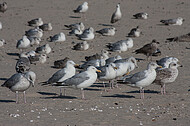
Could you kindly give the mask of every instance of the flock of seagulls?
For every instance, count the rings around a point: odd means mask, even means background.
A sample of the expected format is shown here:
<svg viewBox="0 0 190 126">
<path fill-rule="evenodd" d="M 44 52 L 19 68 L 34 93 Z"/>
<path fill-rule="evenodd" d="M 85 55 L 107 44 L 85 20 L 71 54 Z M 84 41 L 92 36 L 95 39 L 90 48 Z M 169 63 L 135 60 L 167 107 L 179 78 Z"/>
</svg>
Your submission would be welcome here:
<svg viewBox="0 0 190 126">
<path fill-rule="evenodd" d="M 91 56 L 86 56 L 85 59 L 86 61 L 82 64 L 77 64 L 69 58 L 65 56 L 65 59 L 54 61 L 54 68 L 61 69 L 56 72 L 47 80 L 41 85 L 49 85 L 56 86 L 60 88 L 60 95 L 62 95 L 62 88 L 70 87 L 80 89 L 82 94 L 82 99 L 85 99 L 84 89 L 94 84 L 97 79 L 101 81 L 104 86 L 104 89 L 106 89 L 105 81 L 109 81 L 110 87 L 111 89 L 115 87 L 114 84 L 114 80 L 117 80 L 117 84 L 122 84 L 138 88 L 140 89 L 141 99 L 144 99 L 144 88 L 148 86 L 153 83 L 161 85 L 161 94 L 166 94 L 165 87 L 166 83 L 171 83 L 175 81 L 178 75 L 178 67 L 181 66 L 178 59 L 174 57 L 165 57 L 161 59 L 156 62 L 152 62 L 152 56 L 160 56 L 161 54 L 159 47 L 160 42 L 154 39 L 149 43 L 134 51 L 133 53 L 146 55 L 148 63 L 147 67 L 144 71 L 138 72 L 134 74 L 130 74 L 134 69 L 138 67 L 137 62 L 140 60 L 132 56 L 127 58 L 123 58 L 119 55 L 109 57 L 110 51 L 120 53 L 125 52 L 129 49 L 133 48 L 133 38 L 141 36 L 142 32 L 139 25 L 130 31 L 126 40 L 120 40 L 114 43 L 109 43 L 106 45 L 109 50 L 103 49 L 100 54 L 97 53 Z M 6 80 L 2 86 L 8 88 L 12 91 L 16 93 L 16 103 L 18 103 L 18 92 L 24 92 L 24 102 L 26 103 L 25 91 L 32 85 L 33 87 L 36 79 L 35 73 L 30 70 L 30 65 L 37 62 L 41 63 L 45 63 L 47 59 L 48 54 L 52 52 L 52 49 L 48 43 L 41 46 L 39 46 L 45 31 L 51 31 L 53 28 L 50 22 L 45 24 L 42 18 L 36 18 L 31 20 L 27 22 L 31 29 L 27 30 L 20 40 L 17 41 L 16 48 L 20 50 L 19 60 L 17 62 L 15 68 L 17 73 L 13 75 L 7 80 Z M 73 35 L 83 42 L 74 43 L 72 50 L 83 51 L 88 50 L 90 45 L 87 41 L 93 40 L 95 37 L 95 33 L 94 27 L 85 28 L 85 25 L 81 22 L 64 26 L 69 30 L 71 30 L 68 35 Z M 110 23 L 113 24 L 120 21 L 122 18 L 120 3 L 118 3 L 114 12 L 111 17 Z M 47 38 L 47 41 L 52 42 L 62 42 L 66 41 L 66 35 L 62 32 L 54 35 Z M 160 22 L 166 25 L 182 25 L 185 19 L 179 17 L 175 19 L 160 20 Z M 103 28 L 95 32 L 104 36 L 114 36 L 117 30 L 113 27 L 108 28 Z M 82 3 L 84 4 L 78 6 L 73 12 L 82 14 L 82 15 L 86 21 L 85 12 L 88 12 L 89 7 L 87 2 Z M 168 40 L 173 41 L 185 41 L 190 40 L 190 35 L 189 34 L 174 38 L 168 38 Z M 146 12 L 142 12 L 132 16 L 136 19 L 148 20 L 149 16 Z M 0 12 L 4 13 L 7 9 L 7 3 L 5 2 L 2 4 L 0 4 Z M 37 46 L 35 51 L 23 52 L 31 46 Z M 5 40 L 0 40 L 0 47 L 5 44 Z M 77 74 L 76 68 L 82 71 Z M 0 26 L 2 29 L 2 23 Z"/>
</svg>

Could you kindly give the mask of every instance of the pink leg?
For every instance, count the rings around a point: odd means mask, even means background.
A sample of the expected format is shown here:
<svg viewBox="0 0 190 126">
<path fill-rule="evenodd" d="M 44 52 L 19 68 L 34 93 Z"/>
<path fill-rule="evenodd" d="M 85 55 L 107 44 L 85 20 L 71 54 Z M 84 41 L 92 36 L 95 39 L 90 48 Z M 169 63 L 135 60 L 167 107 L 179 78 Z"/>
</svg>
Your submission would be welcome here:
<svg viewBox="0 0 190 126">
<path fill-rule="evenodd" d="M 60 88 L 60 96 L 62 96 L 62 88 Z"/>
<path fill-rule="evenodd" d="M 66 89 L 64 87 L 64 96 L 66 96 Z"/>
<path fill-rule="evenodd" d="M 83 88 L 81 88 L 82 99 L 85 99 L 84 92 Z"/>
<path fill-rule="evenodd" d="M 16 91 L 16 102 L 18 105 L 18 91 Z"/>
<path fill-rule="evenodd" d="M 161 86 L 161 93 L 163 96 L 163 86 Z"/>
<path fill-rule="evenodd" d="M 23 93 L 24 103 L 26 103 L 26 101 L 25 90 Z"/>
<path fill-rule="evenodd" d="M 164 94 L 166 94 L 165 85 L 165 83 L 163 86 Z"/>
<path fill-rule="evenodd" d="M 103 80 L 104 91 L 108 91 L 106 90 L 106 86 Z"/>
</svg>

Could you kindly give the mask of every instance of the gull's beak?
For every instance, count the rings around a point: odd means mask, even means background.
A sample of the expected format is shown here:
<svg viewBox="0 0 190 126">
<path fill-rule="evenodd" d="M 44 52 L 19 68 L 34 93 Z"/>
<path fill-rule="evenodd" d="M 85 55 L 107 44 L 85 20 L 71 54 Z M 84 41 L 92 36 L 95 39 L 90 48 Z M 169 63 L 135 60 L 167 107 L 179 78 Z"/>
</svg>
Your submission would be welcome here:
<svg viewBox="0 0 190 126">
<path fill-rule="evenodd" d="M 159 65 L 158 67 L 161 68 L 163 67 Z"/>
<path fill-rule="evenodd" d="M 119 69 L 116 67 L 114 67 L 114 69 Z"/>
<path fill-rule="evenodd" d="M 74 67 L 79 67 L 80 65 L 79 64 L 75 64 Z"/>
<path fill-rule="evenodd" d="M 96 70 L 97 72 L 101 72 L 101 70 Z"/>
<path fill-rule="evenodd" d="M 32 82 L 32 87 L 34 87 L 34 82 Z"/>
<path fill-rule="evenodd" d="M 126 75 L 129 75 L 130 73 L 131 72 L 127 72 Z"/>
</svg>

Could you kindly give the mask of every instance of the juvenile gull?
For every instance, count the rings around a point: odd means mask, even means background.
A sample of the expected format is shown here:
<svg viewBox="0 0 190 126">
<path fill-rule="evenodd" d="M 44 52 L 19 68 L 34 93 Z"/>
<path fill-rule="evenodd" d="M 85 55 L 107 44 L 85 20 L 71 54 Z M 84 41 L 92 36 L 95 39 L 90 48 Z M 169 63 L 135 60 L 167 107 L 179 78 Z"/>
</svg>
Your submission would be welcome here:
<svg viewBox="0 0 190 126">
<path fill-rule="evenodd" d="M 17 43 L 16 48 L 22 51 L 24 50 L 22 49 L 25 49 L 29 47 L 30 47 L 30 41 L 27 37 L 27 36 L 24 35 L 22 38 L 23 39 L 18 40 Z"/>
<path fill-rule="evenodd" d="M 98 70 L 93 66 L 89 66 L 86 71 L 79 73 L 70 78 L 66 80 L 61 83 L 58 83 L 54 85 L 57 86 L 69 86 L 74 88 L 78 88 L 76 89 L 80 88 L 81 90 L 82 95 L 82 99 L 85 99 L 84 92 L 84 90 L 83 89 L 88 87 L 92 85 L 96 80 L 97 78 L 97 73 L 95 72 L 100 72 L 102 71 Z"/>
<path fill-rule="evenodd" d="M 71 30 L 75 29 L 79 29 L 83 31 L 85 28 L 84 24 L 81 22 L 79 23 L 67 25 L 63 25 L 66 27 L 70 29 Z"/>
<path fill-rule="evenodd" d="M 51 23 L 48 23 L 46 24 L 41 25 L 38 27 L 44 31 L 51 31 L 53 28 Z"/>
<path fill-rule="evenodd" d="M 179 60 L 177 58 L 173 57 L 167 57 L 169 56 L 162 58 L 161 59 L 156 61 L 158 65 L 162 66 L 164 68 L 169 68 L 169 64 L 173 62 L 177 64 Z"/>
<path fill-rule="evenodd" d="M 74 61 L 68 60 L 66 64 L 65 68 L 62 69 L 58 71 L 51 76 L 51 78 L 49 78 L 47 82 L 44 83 L 49 84 L 53 84 L 57 82 L 58 83 L 60 83 L 64 81 L 69 78 L 70 78 L 75 75 L 76 71 L 75 66 L 78 65 L 73 62 Z M 61 86 L 60 88 L 60 95 L 62 95 Z"/>
<path fill-rule="evenodd" d="M 18 94 L 19 92 L 23 92 L 24 98 L 23 96 L 24 100 L 24 103 L 26 103 L 26 99 L 25 92 L 31 85 L 34 86 L 34 83 L 36 79 L 36 74 L 34 72 L 30 71 L 26 73 L 21 74 L 23 73 L 17 73 L 13 75 L 7 80 L 5 81 L 3 85 L 0 86 L 5 87 L 6 87 L 10 89 L 11 91 L 16 93 L 16 103 L 18 103 Z"/>
<path fill-rule="evenodd" d="M 136 28 L 130 29 L 132 30 L 128 33 L 128 37 L 139 37 L 142 33 L 138 25 Z"/>
<path fill-rule="evenodd" d="M 152 55 L 157 51 L 159 42 L 158 43 L 155 39 L 153 40 L 152 41 L 152 42 L 143 46 L 142 48 L 135 50 L 136 55 L 137 54 L 141 53 L 147 56 L 147 61 L 150 56 L 152 61 Z"/>
<path fill-rule="evenodd" d="M 168 41 L 173 42 L 173 41 L 180 42 L 190 42 L 190 33 L 176 37 L 171 38 L 167 38 Z"/>
<path fill-rule="evenodd" d="M 87 29 L 80 35 L 77 35 L 78 38 L 82 40 L 90 40 L 94 39 L 95 35 L 94 33 L 94 29 L 91 27 Z"/>
<path fill-rule="evenodd" d="M 134 15 L 133 16 L 137 19 L 147 19 L 149 15 L 147 13 L 143 12 L 139 13 L 138 13 Z"/>
<path fill-rule="evenodd" d="M 161 68 L 156 70 L 157 74 L 156 79 L 155 78 L 154 83 L 159 84 L 157 85 L 161 85 L 161 94 L 166 94 L 165 88 L 165 84 L 174 82 L 176 79 L 178 75 L 178 71 L 177 67 L 180 67 L 178 66 L 182 67 L 182 66 L 176 63 L 172 62 L 170 63 L 168 68 Z"/>
<path fill-rule="evenodd" d="M 95 32 L 102 34 L 104 36 L 114 36 L 115 34 L 116 29 L 113 27 L 109 28 L 104 28 L 98 31 Z"/>
<path fill-rule="evenodd" d="M 97 54 L 97 53 L 91 56 L 85 56 L 85 60 L 87 61 L 99 59 L 104 58 L 105 60 L 109 58 L 108 54 L 110 53 L 106 50 L 104 48 L 102 51 L 101 49 L 101 54 Z"/>
<path fill-rule="evenodd" d="M 37 27 L 43 25 L 43 23 L 42 18 L 35 18 L 37 19 L 33 19 L 29 21 L 28 22 L 29 27 L 30 26 Z"/>
<path fill-rule="evenodd" d="M 24 73 L 30 70 L 30 61 L 28 57 L 27 56 L 25 57 L 20 57 L 16 64 L 15 68 L 16 70 L 16 72 L 20 73 Z"/>
<path fill-rule="evenodd" d="M 123 79 L 125 80 L 118 80 L 118 83 L 126 84 L 130 86 L 140 88 L 141 99 L 144 99 L 144 87 L 148 86 L 153 83 L 153 82 L 156 78 L 156 73 L 155 69 L 158 67 L 159 67 L 156 63 L 152 62 L 151 61 L 148 65 L 147 69 L 143 71 L 133 74 L 134 75 L 129 75 L 128 78 Z"/>
<path fill-rule="evenodd" d="M 7 9 L 8 7 L 6 2 L 2 2 L 4 3 L 0 4 L 0 12 L 4 13 Z"/>
<path fill-rule="evenodd" d="M 67 62 L 69 59 L 70 58 L 66 57 L 65 58 L 60 60 L 54 61 L 54 68 L 61 68 L 61 69 L 65 67 Z"/>
<path fill-rule="evenodd" d="M 77 43 L 77 44 L 73 46 L 73 50 L 85 51 L 85 50 L 89 49 L 89 43 L 88 45 L 87 41 L 82 41 L 84 42 Z"/>
<path fill-rule="evenodd" d="M 161 24 L 162 23 L 166 25 L 182 25 L 185 20 L 183 18 L 179 17 L 174 19 L 160 20 Z"/>
<path fill-rule="evenodd" d="M 116 7 L 116 11 L 112 14 L 111 21 L 111 23 L 114 23 L 120 20 L 122 16 L 120 8 L 120 3 L 118 3 Z"/>
<path fill-rule="evenodd" d="M 50 46 L 48 45 L 50 44 L 46 44 L 42 46 L 36 48 L 36 52 L 42 54 L 42 53 L 49 54 L 51 51 L 52 50 Z"/>
<path fill-rule="evenodd" d="M 28 37 L 34 37 L 41 38 L 43 35 L 43 30 L 38 28 L 33 28 L 35 29 L 30 29 L 27 31 L 25 31 L 25 35 Z"/>
<path fill-rule="evenodd" d="M 64 33 L 60 32 L 60 33 L 53 36 L 50 36 L 50 42 L 62 42 L 66 41 L 66 38 Z"/>
<path fill-rule="evenodd" d="M 5 44 L 6 44 L 5 40 L 4 39 L 0 39 L 0 47 L 1 47 Z"/>
</svg>

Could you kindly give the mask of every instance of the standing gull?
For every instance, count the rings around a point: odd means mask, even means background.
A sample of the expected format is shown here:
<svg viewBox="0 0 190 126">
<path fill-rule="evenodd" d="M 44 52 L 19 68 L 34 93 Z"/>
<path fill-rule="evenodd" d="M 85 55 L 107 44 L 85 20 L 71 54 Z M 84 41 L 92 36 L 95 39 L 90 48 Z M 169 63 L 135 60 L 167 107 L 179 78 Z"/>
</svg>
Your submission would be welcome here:
<svg viewBox="0 0 190 126">
<path fill-rule="evenodd" d="M 126 84 L 130 86 L 140 88 L 141 99 L 144 99 L 144 87 L 149 86 L 156 78 L 156 73 L 155 69 L 158 67 L 159 67 L 156 63 L 152 62 L 151 61 L 148 65 L 147 69 L 143 71 L 136 73 L 132 75 L 129 75 L 128 78 L 123 79 L 125 80 L 118 80 L 118 83 Z"/>
<path fill-rule="evenodd" d="M 138 13 L 134 15 L 133 16 L 137 19 L 147 19 L 148 18 L 148 14 L 144 12 L 140 12 L 142 13 Z"/>
<path fill-rule="evenodd" d="M 176 63 L 172 62 L 170 63 L 168 68 L 161 68 L 156 70 L 157 74 L 156 78 L 154 82 L 155 83 L 159 85 L 161 85 L 161 94 L 166 94 L 165 88 L 165 84 L 174 82 L 176 79 L 178 75 L 178 71 L 177 67 L 180 67 L 178 66 L 183 67 L 180 65 Z"/>
<path fill-rule="evenodd" d="M 83 4 L 78 6 L 76 10 L 73 10 L 75 14 L 76 13 L 83 13 L 87 12 L 87 11 L 89 7 L 88 8 L 88 4 L 89 3 L 85 2 Z M 84 18 L 85 18 L 85 17 L 84 16 Z"/>
<path fill-rule="evenodd" d="M 58 83 L 54 85 L 57 86 L 70 86 L 74 88 L 80 88 L 81 90 L 82 95 L 82 99 L 85 99 L 84 92 L 84 90 L 83 89 L 88 87 L 92 85 L 96 80 L 97 78 L 97 73 L 95 72 L 101 72 L 101 71 L 96 69 L 94 66 L 89 66 L 91 67 L 88 67 L 86 71 L 79 73 L 70 78 L 66 80 L 61 83 Z"/>
<path fill-rule="evenodd" d="M 183 18 L 179 17 L 174 19 L 160 20 L 161 24 L 162 23 L 166 25 L 182 25 L 185 20 Z"/>
<path fill-rule="evenodd" d="M 33 19 L 29 21 L 28 22 L 29 27 L 30 26 L 37 27 L 43 25 L 43 23 L 42 18 L 35 18 L 37 19 Z"/>
<path fill-rule="evenodd" d="M 21 73 L 17 73 L 12 76 L 7 80 L 5 81 L 3 85 L 0 86 L 5 87 L 6 87 L 10 89 L 11 91 L 16 93 L 16 103 L 18 103 L 18 94 L 19 92 L 23 92 L 24 99 L 24 103 L 26 103 L 26 99 L 25 92 L 31 85 L 34 86 L 34 83 L 36 79 L 36 74 L 34 72 L 30 71 L 28 72 L 23 74 Z"/>
<path fill-rule="evenodd" d="M 157 51 L 159 42 L 158 43 L 155 39 L 153 40 L 152 41 L 152 42 L 143 46 L 142 48 L 135 50 L 136 55 L 137 54 L 141 53 L 147 56 L 147 61 L 150 56 L 152 61 L 152 55 Z"/>
<path fill-rule="evenodd" d="M 87 41 L 82 41 L 84 42 L 77 43 L 77 44 L 73 46 L 73 50 L 85 51 L 85 50 L 89 49 L 89 43 L 88 45 Z"/>
<path fill-rule="evenodd" d="M 111 21 L 112 24 L 120 20 L 122 16 L 120 8 L 120 3 L 118 3 L 116 7 L 116 11 L 112 14 Z"/>
<path fill-rule="evenodd" d="M 104 36 L 114 36 L 115 34 L 116 29 L 113 27 L 109 28 L 105 28 L 95 32 L 102 34 Z"/>
</svg>

